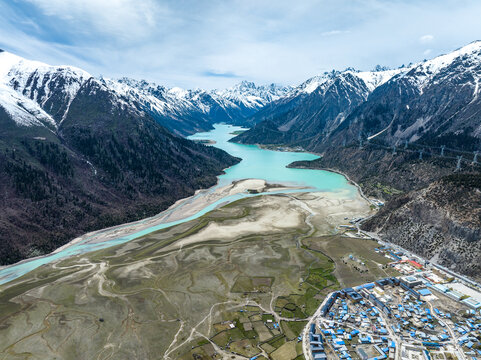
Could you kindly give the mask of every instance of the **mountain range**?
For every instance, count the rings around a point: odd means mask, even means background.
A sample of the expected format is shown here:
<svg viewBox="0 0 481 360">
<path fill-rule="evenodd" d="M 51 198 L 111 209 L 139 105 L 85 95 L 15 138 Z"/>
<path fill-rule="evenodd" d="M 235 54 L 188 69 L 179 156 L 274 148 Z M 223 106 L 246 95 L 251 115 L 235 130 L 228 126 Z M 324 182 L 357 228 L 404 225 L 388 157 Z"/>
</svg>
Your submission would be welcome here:
<svg viewBox="0 0 481 360">
<path fill-rule="evenodd" d="M 95 78 L 83 70 L 69 66 L 52 66 L 24 59 L 7 52 L 0 52 L 0 175 L 1 179 L 0 260 L 6 263 L 49 251 L 81 233 L 154 214 L 200 187 L 212 186 L 221 170 L 239 161 L 221 150 L 188 141 L 182 136 L 211 129 L 214 123 L 225 122 L 251 128 L 230 141 L 267 146 L 298 147 L 322 155 L 317 161 L 290 164 L 294 167 L 326 168 L 342 172 L 358 183 L 366 194 L 386 200 L 386 205 L 378 214 L 363 224 L 365 230 L 380 232 L 385 238 L 469 275 L 481 273 L 481 266 L 476 260 L 481 254 L 480 168 L 476 153 L 481 147 L 481 103 L 479 82 L 481 77 L 481 42 L 476 41 L 448 54 L 395 69 L 377 68 L 372 71 L 345 70 L 328 72 L 311 78 L 297 86 L 257 85 L 246 80 L 226 90 L 213 90 L 169 88 L 143 80 Z"/>
<path fill-rule="evenodd" d="M 255 124 L 251 130 L 244 133 L 233 141 L 246 143 L 283 144 L 295 144 L 310 147 L 309 144 L 318 144 L 320 140 L 340 125 L 353 110 L 367 99 L 370 94 L 379 86 L 386 82 L 394 75 L 400 73 L 402 69 L 394 70 L 382 70 L 370 72 L 362 72 L 349 69 L 345 71 L 333 71 L 310 79 L 300 85 L 287 96 L 272 102 L 260 111 L 250 120 L 250 124 Z"/>
<path fill-rule="evenodd" d="M 351 70 L 329 73 L 309 80 L 289 95 L 273 102 L 255 115 L 255 127 L 232 140 L 244 143 L 279 144 L 299 145 L 313 151 L 321 151 L 333 145 L 361 137 L 366 138 L 376 137 L 382 134 L 382 138 L 390 145 L 407 141 L 415 142 L 421 139 L 428 141 L 456 134 L 460 140 L 462 136 L 478 138 L 481 136 L 481 125 L 478 120 L 481 97 L 479 97 L 479 80 L 481 72 L 481 42 L 474 42 L 453 52 L 424 62 L 393 70 L 383 70 L 372 72 L 358 72 Z M 450 139 L 445 146 L 455 145 Z M 470 148 L 476 149 L 474 144 Z M 312 91 L 301 91 L 307 89 Z"/>
</svg>

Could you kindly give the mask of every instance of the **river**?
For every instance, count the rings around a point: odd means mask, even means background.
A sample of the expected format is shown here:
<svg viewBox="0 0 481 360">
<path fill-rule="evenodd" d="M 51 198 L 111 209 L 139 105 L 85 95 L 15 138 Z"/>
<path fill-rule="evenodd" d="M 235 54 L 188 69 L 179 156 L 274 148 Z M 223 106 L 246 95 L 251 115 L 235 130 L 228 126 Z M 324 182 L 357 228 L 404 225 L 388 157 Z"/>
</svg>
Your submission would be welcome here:
<svg viewBox="0 0 481 360">
<path fill-rule="evenodd" d="M 273 184 L 300 185 L 310 188 L 305 190 L 282 190 L 277 193 L 308 191 L 342 192 L 345 197 L 346 191 L 354 196 L 357 190 L 341 175 L 327 171 L 304 169 L 292 169 L 285 166 L 295 161 L 317 159 L 318 155 L 300 152 L 282 152 L 262 149 L 254 145 L 245 145 L 227 142 L 235 135 L 231 133 L 244 129 L 236 126 L 221 124 L 216 124 L 212 131 L 194 134 L 188 138 L 195 140 L 210 140 L 215 142 L 214 146 L 224 150 L 234 156 L 241 158 L 241 162 L 225 170 L 225 174 L 219 176 L 219 182 L 212 190 L 241 179 L 262 179 Z M 126 230 L 136 224 L 148 221 L 148 218 L 139 222 L 121 225 L 98 231 L 73 244 L 48 255 L 26 260 L 0 269 L 0 285 L 6 283 L 26 274 L 42 265 L 72 256 L 89 252 L 121 244 L 153 232 L 197 218 L 223 204 L 229 203 L 245 197 L 259 196 L 259 194 L 240 193 L 228 196 L 208 205 L 193 215 L 175 221 L 163 223 L 108 240 L 94 243 L 88 242 L 91 238 L 105 233 L 118 231 L 119 229 Z M 195 196 L 204 196 L 207 192 L 202 192 Z M 155 216 L 159 217 L 165 215 L 166 211 Z"/>
</svg>

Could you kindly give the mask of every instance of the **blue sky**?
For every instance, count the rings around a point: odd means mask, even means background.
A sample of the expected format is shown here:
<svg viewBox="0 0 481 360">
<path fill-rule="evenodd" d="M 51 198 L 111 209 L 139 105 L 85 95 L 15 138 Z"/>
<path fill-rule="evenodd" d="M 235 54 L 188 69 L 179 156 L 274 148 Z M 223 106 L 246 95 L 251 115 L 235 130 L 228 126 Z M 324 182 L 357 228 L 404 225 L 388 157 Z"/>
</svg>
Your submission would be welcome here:
<svg viewBox="0 0 481 360">
<path fill-rule="evenodd" d="M 245 79 L 260 83 L 297 84 L 312 76 L 333 69 L 341 70 L 347 67 L 369 70 L 378 64 L 394 67 L 432 57 L 453 50 L 481 37 L 481 1 L 421 0 L 297 0 L 255 0 L 108 0 L 0 0 L 0 47 L 25 57 L 57 65 L 66 64 L 78 66 L 97 76 L 116 77 L 126 76 L 153 81 L 163 85 L 190 88 L 223 88 Z"/>
</svg>

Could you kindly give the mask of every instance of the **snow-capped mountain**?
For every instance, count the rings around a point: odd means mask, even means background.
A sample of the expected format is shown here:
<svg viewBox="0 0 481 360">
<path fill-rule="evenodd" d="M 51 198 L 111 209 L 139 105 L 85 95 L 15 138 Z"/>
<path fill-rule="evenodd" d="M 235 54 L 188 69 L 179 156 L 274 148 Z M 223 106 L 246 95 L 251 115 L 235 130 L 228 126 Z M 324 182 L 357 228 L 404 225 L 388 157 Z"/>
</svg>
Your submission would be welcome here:
<svg viewBox="0 0 481 360">
<path fill-rule="evenodd" d="M 177 88 L 169 88 L 142 80 L 124 78 L 116 80 L 102 78 L 94 79 L 117 96 L 119 100 L 138 110 L 147 112 L 162 125 L 177 134 L 184 135 L 211 128 L 213 123 L 222 122 L 242 124 L 244 119 L 250 116 L 267 104 L 289 93 L 291 88 L 274 85 L 258 86 L 250 82 L 242 82 L 229 89 L 208 91 L 200 89 L 188 90 Z M 51 66 L 40 62 L 28 60 L 2 50 L 0 54 L 0 85 L 16 91 L 2 90 L 2 97 L 6 107 L 12 111 L 14 106 L 16 113 L 25 112 L 22 106 L 16 107 L 19 103 L 27 104 L 31 108 L 35 102 L 54 122 L 50 121 L 37 109 L 30 113 L 29 120 L 25 120 L 27 115 L 14 117 L 22 125 L 45 123 L 56 127 L 66 118 L 70 105 L 81 87 L 93 77 L 83 70 L 70 66 Z M 33 113 L 39 113 L 40 118 L 35 121 Z M 10 94 L 7 101 L 7 93 Z"/>
<path fill-rule="evenodd" d="M 381 234 L 384 239 L 468 276 L 479 277 L 481 252 L 480 231 L 481 227 L 480 206 L 481 175 L 479 161 L 473 153 L 481 149 L 481 105 L 479 81 L 481 77 L 481 42 L 477 41 L 450 53 L 411 66 L 374 89 L 364 101 L 352 110 L 341 124 L 322 138 L 300 138 L 305 142 L 297 141 L 312 151 L 323 153 L 320 158 L 312 162 L 299 162 L 292 166 L 322 169 L 334 169 L 343 173 L 360 185 L 365 195 L 385 200 L 386 204 L 377 215 L 363 224 L 363 229 Z M 448 150 L 443 154 L 443 145 Z"/>
<path fill-rule="evenodd" d="M 51 128 L 56 128 L 55 120 L 48 114 L 34 101 L 26 97 L 19 94 L 11 88 L 0 83 L 0 106 L 4 108 L 4 109 L 17 124 L 24 126 L 31 126 L 35 125 L 40 126 L 45 126 Z"/>
<path fill-rule="evenodd" d="M 125 101 L 137 109 L 148 113 L 162 125 L 174 132 L 182 135 L 198 131 L 209 129 L 212 123 L 207 107 L 203 104 L 199 104 L 197 97 L 193 96 L 192 91 L 175 88 L 170 89 L 144 80 L 139 81 L 134 79 L 124 78 L 116 80 L 101 78 L 100 82 Z"/>
<path fill-rule="evenodd" d="M 367 100 L 368 96 L 378 87 L 389 81 L 392 77 L 408 70 L 402 69 L 362 72 L 351 69 L 343 71 L 332 71 L 309 79 L 293 89 L 283 97 L 270 103 L 254 115 L 250 122 L 256 124 L 254 128 L 239 136 L 234 140 L 249 143 L 287 144 L 298 142 L 298 145 L 308 146 L 310 142 L 318 142 L 343 122 L 346 117 L 359 105 Z"/>
<path fill-rule="evenodd" d="M 250 120 L 258 125 L 233 140 L 248 143 L 285 144 L 296 144 L 317 151 L 329 148 L 333 144 L 338 145 L 362 136 L 371 138 L 380 136 L 390 144 L 406 140 L 412 142 L 419 140 L 430 141 L 441 136 L 481 138 L 481 100 L 479 96 L 481 72 L 481 41 L 476 41 L 448 54 L 439 56 L 433 59 L 398 69 L 367 72 L 359 72 L 351 69 L 341 72 L 335 71 L 311 78 L 296 88 L 288 95 L 267 105 Z"/>
<path fill-rule="evenodd" d="M 142 109 L 148 112 L 162 124 L 173 131 L 181 134 L 185 134 L 208 129 L 214 122 L 227 122 L 237 124 L 243 124 L 244 120 L 269 103 L 286 95 L 291 91 L 291 87 L 283 87 L 273 84 L 265 86 L 257 86 L 253 83 L 244 81 L 228 89 L 207 91 L 201 89 L 187 90 L 176 87 L 170 89 L 151 83 L 124 78 L 119 80 L 102 79 L 106 86 L 131 101 L 141 104 Z"/>
<path fill-rule="evenodd" d="M 481 61 L 481 41 L 476 41 L 467 45 L 452 52 L 415 65 L 411 67 L 411 71 L 405 73 L 404 77 L 409 78 L 422 94 L 424 88 L 434 83 L 434 85 L 438 84 L 457 71 L 457 77 L 462 74 L 473 76 L 473 80 L 466 78 L 468 86 L 473 86 L 475 94 L 477 96 L 479 89 L 478 85 L 479 83 L 480 74 L 479 70 Z"/>
<path fill-rule="evenodd" d="M 442 143 L 448 146 L 469 148 L 475 145 L 481 137 L 481 103 L 479 82 L 481 77 L 481 41 L 476 41 L 448 54 L 411 66 L 408 70 L 396 75 L 389 81 L 372 92 L 367 101 L 353 111 L 346 120 L 345 124 L 325 143 L 339 143 L 361 133 L 365 136 L 376 137 L 390 144 L 394 144 L 401 141 L 432 143 Z"/>
<path fill-rule="evenodd" d="M 350 68 L 343 71 L 337 71 L 325 72 L 324 74 L 313 77 L 300 84 L 293 92 L 293 94 L 307 93 L 311 93 L 316 90 L 318 90 L 322 92 L 327 90 L 338 77 L 343 76 L 347 76 L 348 74 L 361 79 L 370 92 L 371 92 L 377 87 L 383 84 L 394 76 L 406 70 L 402 68 L 372 71 L 359 71 Z"/>
<path fill-rule="evenodd" d="M 3 51 L 0 54 L 0 84 L 9 87 L 17 92 L 16 97 L 22 97 L 18 103 L 30 103 L 25 98 L 37 103 L 54 121 L 53 125 L 56 126 L 64 119 L 71 103 L 80 88 L 92 76 L 81 69 L 69 66 L 51 66 L 40 62 L 28 60 L 7 52 Z M 21 117 L 13 117 L 20 121 Z M 11 105 L 9 109 L 13 109 Z"/>
<path fill-rule="evenodd" d="M 230 116 L 234 123 L 239 123 L 254 114 L 268 104 L 290 94 L 293 90 L 293 88 L 288 86 L 279 86 L 275 84 L 256 86 L 253 82 L 243 81 L 230 88 L 223 90 L 214 90 L 209 93 L 226 111 Z"/>
<path fill-rule="evenodd" d="M 196 189 L 210 187 L 217 182 L 216 176 L 239 160 L 216 148 L 202 145 L 174 135 L 143 109 L 149 102 L 157 104 L 157 97 L 147 98 L 133 87 L 117 83 L 109 83 L 94 78 L 84 71 L 66 66 L 52 66 L 26 60 L 5 52 L 0 52 L 0 194 L 0 265 L 12 263 L 34 254 L 49 252 L 73 238 L 88 231 L 156 214 L 177 200 L 193 194 Z"/>
</svg>

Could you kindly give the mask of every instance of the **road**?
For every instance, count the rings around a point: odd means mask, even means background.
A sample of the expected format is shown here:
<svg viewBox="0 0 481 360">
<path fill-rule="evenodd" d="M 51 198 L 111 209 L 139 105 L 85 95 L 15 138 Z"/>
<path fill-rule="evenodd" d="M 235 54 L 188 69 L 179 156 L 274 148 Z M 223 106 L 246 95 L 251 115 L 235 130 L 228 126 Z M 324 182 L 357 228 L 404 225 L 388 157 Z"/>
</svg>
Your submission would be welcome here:
<svg viewBox="0 0 481 360">
<path fill-rule="evenodd" d="M 333 293 L 334 292 L 330 292 L 325 298 L 314 314 L 308 319 L 308 322 L 305 327 L 302 334 L 302 341 L 303 353 L 306 360 L 313 360 L 310 349 L 309 344 L 309 330 L 312 323 L 315 323 L 316 319 L 320 316 L 321 310 L 322 308 Z"/>
<path fill-rule="evenodd" d="M 451 327 L 447 324 L 446 323 L 445 320 L 440 319 L 435 312 L 433 306 L 431 302 L 427 302 L 429 306 L 432 316 L 433 316 L 439 321 L 441 321 L 447 325 L 445 327 L 448 331 L 451 337 L 452 341 L 452 343 L 456 349 L 459 355 L 461 360 L 467 360 L 467 359 L 461 347 L 457 341 L 456 335 L 455 334 Z"/>
</svg>

